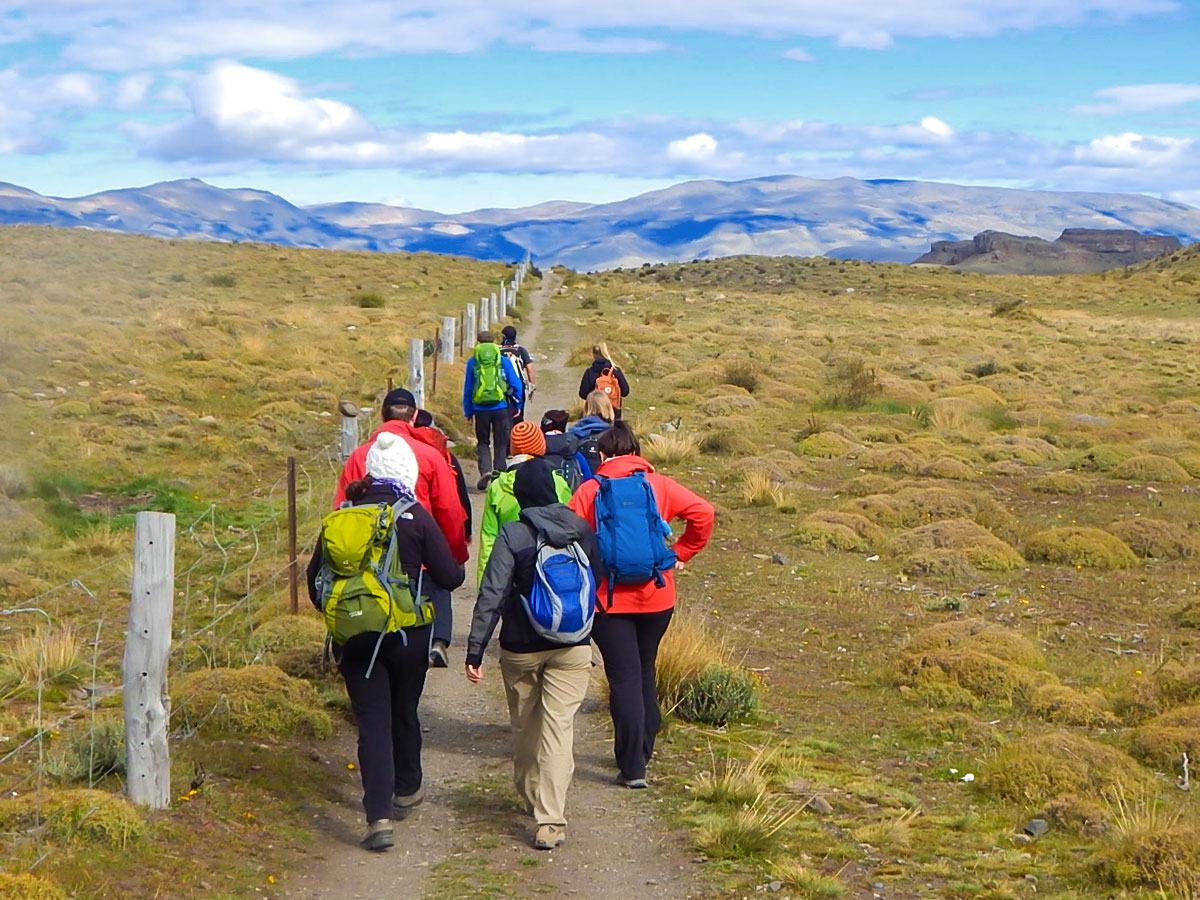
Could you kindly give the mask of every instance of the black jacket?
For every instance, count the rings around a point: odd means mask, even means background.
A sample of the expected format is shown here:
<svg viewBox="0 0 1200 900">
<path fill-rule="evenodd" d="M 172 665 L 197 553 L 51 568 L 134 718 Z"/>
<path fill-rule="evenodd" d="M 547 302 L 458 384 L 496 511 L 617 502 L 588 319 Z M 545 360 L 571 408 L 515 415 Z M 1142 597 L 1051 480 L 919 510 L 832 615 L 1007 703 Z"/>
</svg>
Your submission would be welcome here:
<svg viewBox="0 0 1200 900">
<path fill-rule="evenodd" d="M 445 537 L 430 513 L 417 502 L 397 519 L 398 552 L 402 571 L 415 585 L 422 569 L 426 570 L 424 581 L 427 585 L 430 580 L 438 587 L 451 591 L 462 585 L 465 575 L 464 567 L 455 561 Z M 316 577 L 322 564 L 322 548 L 319 540 L 306 570 L 310 601 L 319 609 L 316 585 Z M 397 500 L 394 492 L 385 484 L 373 484 L 356 506 L 382 502 L 393 503 Z"/>
<path fill-rule="evenodd" d="M 620 394 L 622 398 L 629 395 L 629 387 L 623 372 L 608 359 L 595 359 L 591 365 L 583 374 L 580 385 L 579 394 L 580 399 L 586 399 L 589 394 L 596 389 L 596 380 L 606 368 L 612 368 L 614 374 L 618 381 L 620 388 Z"/>
<path fill-rule="evenodd" d="M 530 593 L 535 575 L 538 532 L 544 532 L 551 546 L 562 547 L 577 540 L 587 555 L 597 584 L 603 579 L 603 568 L 595 535 L 586 521 L 562 504 L 556 504 L 522 510 L 518 521 L 505 524 L 500 530 L 483 576 L 474 610 L 467 648 L 466 664 L 477 666 L 481 664 L 484 652 L 498 622 L 501 618 L 500 647 L 512 652 L 525 653 L 559 649 L 564 645 L 547 641 L 535 632 L 519 597 Z M 584 639 L 574 645 L 587 644 L 590 639 Z"/>
</svg>

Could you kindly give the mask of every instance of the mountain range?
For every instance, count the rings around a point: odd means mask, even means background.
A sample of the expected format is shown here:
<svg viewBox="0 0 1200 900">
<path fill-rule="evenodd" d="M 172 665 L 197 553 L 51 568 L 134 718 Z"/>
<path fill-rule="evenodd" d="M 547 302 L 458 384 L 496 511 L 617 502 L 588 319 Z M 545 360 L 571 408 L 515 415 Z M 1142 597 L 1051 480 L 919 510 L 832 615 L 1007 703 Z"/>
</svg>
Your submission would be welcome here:
<svg viewBox="0 0 1200 900">
<path fill-rule="evenodd" d="M 730 182 L 694 180 L 608 204 L 552 202 L 516 209 L 483 209 L 456 214 L 370 203 L 344 202 L 299 207 L 272 193 L 251 189 L 222 189 L 192 178 L 71 198 L 48 197 L 15 185 L 0 183 L 0 225 L 28 224 L 88 228 L 181 239 L 258 242 L 345 250 L 435 252 L 493 260 L 515 260 L 528 250 L 539 264 L 591 270 L 735 255 L 822 256 L 909 263 L 939 241 L 961 241 L 983 231 L 1000 231 L 1051 239 L 1068 228 L 1119 229 L 1172 236 L 1187 244 L 1200 240 L 1200 208 L 1135 194 L 1034 191 L 901 180 L 815 179 L 785 175 Z"/>
</svg>

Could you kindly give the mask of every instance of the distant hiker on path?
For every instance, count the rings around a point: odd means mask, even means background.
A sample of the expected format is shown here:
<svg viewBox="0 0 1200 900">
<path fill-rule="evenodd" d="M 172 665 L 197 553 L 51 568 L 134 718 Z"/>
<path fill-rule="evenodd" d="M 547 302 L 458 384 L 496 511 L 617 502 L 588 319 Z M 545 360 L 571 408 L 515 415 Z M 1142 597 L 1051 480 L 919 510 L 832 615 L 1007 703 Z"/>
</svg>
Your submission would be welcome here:
<svg viewBox="0 0 1200 900">
<path fill-rule="evenodd" d="M 499 350 L 490 331 L 479 331 L 473 355 L 466 362 L 462 401 L 464 415 L 468 422 L 473 422 L 478 445 L 479 490 L 485 490 L 492 475 L 503 471 L 509 450 L 509 432 L 513 421 L 512 410 L 521 407 L 524 401 L 523 384 L 511 361 Z"/>
<path fill-rule="evenodd" d="M 501 351 L 512 363 L 522 381 L 524 389 L 522 402 L 514 411 L 514 422 L 523 421 L 525 409 L 536 389 L 536 374 L 534 370 L 532 359 L 527 349 L 517 343 L 517 329 L 512 325 L 506 325 L 501 332 L 502 340 Z"/>
<path fill-rule="evenodd" d="M 529 461 L 542 456 L 546 451 L 546 439 L 538 427 L 531 422 L 521 422 L 514 425 L 511 435 L 512 455 L 506 461 L 506 470 L 494 477 L 488 486 L 484 508 L 481 516 L 477 568 L 478 574 L 477 583 L 481 583 L 496 538 L 502 526 L 517 519 L 521 508 L 515 496 L 514 489 L 515 478 L 520 469 Z M 571 497 L 571 488 L 559 473 L 554 472 L 552 476 L 558 501 L 565 504 Z"/>
<path fill-rule="evenodd" d="M 591 474 L 595 474 L 601 462 L 597 441 L 599 435 L 609 430 L 615 420 L 615 414 L 607 395 L 600 390 L 590 392 L 585 401 L 584 415 L 567 429 L 568 433 L 579 438 L 578 450 L 586 460 Z"/>
<path fill-rule="evenodd" d="M 412 424 L 417 412 L 415 397 L 407 390 L 398 387 L 385 396 L 380 410 L 383 423 L 372 435 L 370 440 L 355 449 L 345 463 L 336 490 L 333 506 L 336 510 L 346 498 L 346 485 L 363 478 L 367 474 L 366 459 L 369 452 L 381 438 L 393 459 L 394 471 L 404 473 L 401 479 L 415 494 L 421 505 L 432 514 L 447 541 L 456 560 L 463 564 L 469 556 L 465 534 L 465 515 L 459 501 L 456 480 L 449 464 L 443 456 L 415 432 Z"/>
<path fill-rule="evenodd" d="M 512 731 L 514 786 L 538 825 L 532 846 L 549 851 L 566 839 L 566 795 L 574 773 L 573 720 L 585 696 L 590 678 L 591 650 L 588 634 L 595 584 L 601 576 L 600 558 L 594 533 L 583 519 L 558 502 L 550 470 L 543 460 L 533 459 L 519 467 L 515 476 L 514 491 L 520 518 L 502 527 L 478 592 L 468 644 L 466 678 L 475 684 L 483 678 L 483 654 L 500 618 L 500 666 L 508 703 Z M 561 605 L 548 637 L 538 598 L 547 597 L 546 587 Z M 569 620 L 572 632 L 562 630 Z"/>
<path fill-rule="evenodd" d="M 640 455 L 640 446 L 629 424 L 619 421 L 597 438 L 602 461 L 595 479 L 583 483 L 568 505 L 595 529 L 607 578 L 599 587 L 593 637 L 601 653 L 610 687 L 609 705 L 614 727 L 614 753 L 619 772 L 616 783 L 632 788 L 646 788 L 646 770 L 661 722 L 655 669 L 658 646 L 672 617 L 676 599 L 674 572 L 704 548 L 712 532 L 715 511 L 710 503 L 668 477 L 655 472 L 653 466 Z M 684 533 L 668 548 L 669 523 L 679 517 L 686 523 Z"/>
<path fill-rule="evenodd" d="M 421 755 L 422 740 L 418 709 L 428 667 L 433 613 L 430 601 L 421 598 L 423 582 L 429 582 L 447 594 L 462 584 L 465 572 L 436 522 L 405 482 L 393 478 L 386 452 L 377 442 L 367 455 L 366 466 L 371 475 L 345 485 L 345 495 L 354 508 L 339 509 L 324 517 L 322 532 L 307 570 L 310 599 L 324 614 L 333 642 L 333 654 L 347 689 L 358 730 L 358 758 L 367 828 L 361 844 L 368 850 L 383 851 L 395 845 L 392 821 L 420 803 L 424 795 Z"/>
<path fill-rule="evenodd" d="M 581 379 L 578 396 L 585 401 L 589 394 L 596 390 L 604 391 L 612 406 L 616 420 L 621 418 L 622 399 L 629 395 L 629 386 L 623 373 L 611 360 L 611 355 L 605 342 L 600 342 L 592 346 L 593 360 L 589 368 L 585 370 Z"/>
</svg>

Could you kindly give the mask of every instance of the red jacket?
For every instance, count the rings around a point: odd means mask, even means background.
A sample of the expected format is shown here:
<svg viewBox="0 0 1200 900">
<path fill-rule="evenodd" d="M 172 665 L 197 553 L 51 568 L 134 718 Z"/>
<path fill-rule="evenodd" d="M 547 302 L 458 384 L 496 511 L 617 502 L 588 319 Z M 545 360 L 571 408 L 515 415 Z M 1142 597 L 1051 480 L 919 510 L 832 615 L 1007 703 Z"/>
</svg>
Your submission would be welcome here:
<svg viewBox="0 0 1200 900">
<path fill-rule="evenodd" d="M 679 562 L 686 562 L 702 550 L 709 540 L 714 524 L 714 509 L 710 503 L 670 478 L 657 473 L 649 462 L 635 454 L 607 459 L 600 465 L 596 474 L 601 477 L 619 478 L 640 470 L 647 472 L 647 480 L 653 488 L 660 514 L 667 523 L 681 517 L 687 525 L 673 547 Z M 673 569 L 664 573 L 666 585 L 658 589 L 652 580 L 643 585 L 616 584 L 614 588 L 613 606 L 607 608 L 607 583 L 602 581 L 597 590 L 598 608 L 613 613 L 657 612 L 674 607 L 676 596 Z M 567 506 L 586 520 L 595 529 L 595 500 L 599 485 L 598 480 L 592 479 L 581 484 Z"/>
<path fill-rule="evenodd" d="M 410 423 L 398 420 L 389 420 L 372 434 L 371 440 L 355 449 L 345 464 L 339 480 L 334 501 L 335 510 L 345 499 L 345 489 L 348 484 L 365 477 L 367 454 L 376 436 L 385 431 L 400 435 L 411 448 L 417 460 L 418 472 L 417 484 L 412 486 L 418 500 L 433 516 L 448 543 L 456 561 L 463 564 L 469 556 L 465 535 L 465 514 L 459 502 L 457 483 L 453 471 L 442 454 L 416 435 Z"/>
</svg>

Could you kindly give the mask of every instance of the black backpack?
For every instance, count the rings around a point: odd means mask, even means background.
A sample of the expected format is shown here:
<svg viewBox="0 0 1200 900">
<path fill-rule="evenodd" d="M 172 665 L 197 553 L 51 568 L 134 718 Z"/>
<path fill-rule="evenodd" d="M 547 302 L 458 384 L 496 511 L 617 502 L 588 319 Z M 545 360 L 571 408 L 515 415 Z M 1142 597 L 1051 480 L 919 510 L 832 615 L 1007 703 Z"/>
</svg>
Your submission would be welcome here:
<svg viewBox="0 0 1200 900">
<path fill-rule="evenodd" d="M 571 434 L 546 435 L 547 448 L 543 456 L 550 467 L 561 475 L 573 493 L 584 480 L 584 473 L 576 456 L 580 443 L 578 436 Z"/>
</svg>

